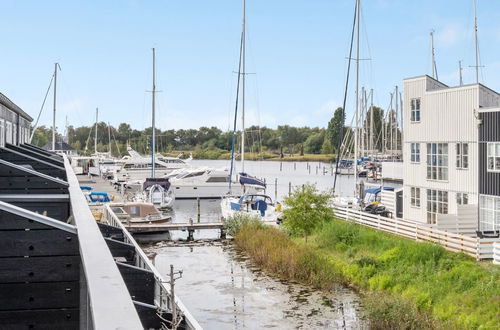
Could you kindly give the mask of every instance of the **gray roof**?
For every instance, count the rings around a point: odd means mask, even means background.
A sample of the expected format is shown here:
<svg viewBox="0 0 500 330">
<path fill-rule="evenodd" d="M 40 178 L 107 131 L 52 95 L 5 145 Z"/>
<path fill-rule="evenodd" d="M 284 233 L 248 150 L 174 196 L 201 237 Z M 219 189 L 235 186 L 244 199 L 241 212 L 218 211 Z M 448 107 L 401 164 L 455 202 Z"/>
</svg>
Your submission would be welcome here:
<svg viewBox="0 0 500 330">
<path fill-rule="evenodd" d="M 76 150 L 67 143 L 63 141 L 56 141 L 55 144 L 55 150 L 58 151 L 73 151 Z M 43 149 L 48 150 L 52 150 L 52 142 L 50 142 L 43 146 Z"/>
<path fill-rule="evenodd" d="M 4 94 L 0 93 L 0 104 L 2 104 L 9 109 L 15 112 L 24 118 L 31 122 L 33 121 L 33 118 L 30 116 L 14 103 L 6 96 Z"/>
</svg>

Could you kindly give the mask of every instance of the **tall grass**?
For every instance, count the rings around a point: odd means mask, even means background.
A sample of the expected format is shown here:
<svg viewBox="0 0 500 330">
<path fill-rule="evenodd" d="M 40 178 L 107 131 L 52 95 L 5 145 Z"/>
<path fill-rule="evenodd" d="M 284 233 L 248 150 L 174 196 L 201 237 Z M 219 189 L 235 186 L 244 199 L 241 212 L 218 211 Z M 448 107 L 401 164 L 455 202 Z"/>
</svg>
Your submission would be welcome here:
<svg viewBox="0 0 500 330">
<path fill-rule="evenodd" d="M 400 297 L 411 303 L 420 312 L 427 313 L 447 326 L 471 329 L 500 329 L 500 267 L 491 264 L 479 263 L 464 254 L 450 252 L 439 246 L 428 243 L 419 243 L 341 220 L 335 220 L 325 224 L 316 237 L 316 247 L 337 260 L 341 264 L 342 274 L 352 283 L 365 290 L 386 292 L 394 296 Z"/>
<path fill-rule="evenodd" d="M 450 252 L 434 244 L 415 242 L 341 220 L 333 220 L 320 227 L 306 246 L 303 239 L 293 239 L 279 229 L 249 224 L 242 225 L 235 237 L 236 244 L 248 254 L 254 262 L 266 270 L 285 279 L 299 281 L 325 290 L 339 283 L 349 284 L 361 290 L 364 306 L 372 328 L 377 329 L 500 329 L 500 267 L 487 263 L 479 263 L 466 255 Z"/>
<path fill-rule="evenodd" d="M 284 233 L 278 229 L 266 226 L 257 226 L 253 224 L 244 224 L 235 237 L 236 244 L 248 254 L 256 264 L 271 273 L 288 280 L 299 281 L 313 286 L 318 288 L 327 289 L 332 288 L 340 279 L 340 274 L 330 264 L 327 257 L 317 253 L 312 249 L 308 247 L 297 243 L 293 241 Z"/>
</svg>

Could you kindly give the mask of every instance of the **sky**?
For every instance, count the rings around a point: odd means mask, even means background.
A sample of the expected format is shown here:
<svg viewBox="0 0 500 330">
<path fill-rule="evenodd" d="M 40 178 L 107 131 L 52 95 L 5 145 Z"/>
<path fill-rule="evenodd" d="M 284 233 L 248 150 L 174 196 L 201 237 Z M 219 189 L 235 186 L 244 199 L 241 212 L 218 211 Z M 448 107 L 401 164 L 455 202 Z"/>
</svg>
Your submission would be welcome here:
<svg viewBox="0 0 500 330">
<path fill-rule="evenodd" d="M 92 125 L 95 119 L 95 108 L 99 107 L 99 120 L 116 125 L 124 121 L 138 130 L 150 126 L 152 70 L 151 48 L 155 46 L 157 54 L 157 113 L 157 126 L 163 130 L 214 126 L 228 131 L 234 111 L 242 4 L 240 0 L 98 0 L 76 1 L 0 0 L 2 41 L 0 47 L 0 90 L 34 118 L 38 115 L 56 62 L 60 63 L 57 88 L 57 126 L 62 133 L 67 119 L 71 126 Z M 335 108 L 342 104 L 355 0 L 247 0 L 247 73 L 247 106 L 246 123 L 274 127 L 278 125 L 314 126 L 325 127 Z M 463 75 L 465 84 L 474 82 L 474 57 L 472 0 L 362 0 L 361 51 L 360 69 L 360 85 L 374 90 L 374 104 L 386 108 L 389 103 L 389 93 L 406 78 L 431 73 L 430 31 L 434 29 L 438 79 L 451 86 L 459 85 L 458 61 L 463 60 Z M 500 90 L 500 0 L 478 0 L 479 45 L 482 68 L 480 82 L 495 90 Z M 50 94 L 40 118 L 40 124 L 50 126 L 52 121 L 52 94 Z M 348 91 L 347 120 L 352 116 L 354 99 L 353 79 Z"/>
</svg>

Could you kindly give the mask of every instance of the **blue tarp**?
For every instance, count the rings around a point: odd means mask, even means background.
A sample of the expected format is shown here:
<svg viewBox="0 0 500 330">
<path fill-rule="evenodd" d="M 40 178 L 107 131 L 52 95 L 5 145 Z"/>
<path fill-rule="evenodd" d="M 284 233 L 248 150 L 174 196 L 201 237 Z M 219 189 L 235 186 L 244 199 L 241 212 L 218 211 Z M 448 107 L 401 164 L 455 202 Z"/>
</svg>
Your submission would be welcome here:
<svg viewBox="0 0 500 330">
<path fill-rule="evenodd" d="M 89 200 L 92 202 L 110 202 L 111 200 L 106 192 L 91 192 L 89 196 Z"/>
<path fill-rule="evenodd" d="M 83 190 L 87 190 L 88 191 L 92 190 L 92 187 L 86 186 L 80 186 L 80 189 Z"/>
</svg>

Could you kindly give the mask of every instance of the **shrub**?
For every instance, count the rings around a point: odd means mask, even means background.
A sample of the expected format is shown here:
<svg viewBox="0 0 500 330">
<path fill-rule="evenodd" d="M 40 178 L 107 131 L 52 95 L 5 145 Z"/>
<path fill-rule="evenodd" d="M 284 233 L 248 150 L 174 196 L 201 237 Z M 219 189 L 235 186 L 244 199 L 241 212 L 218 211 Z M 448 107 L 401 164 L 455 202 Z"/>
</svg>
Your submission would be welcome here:
<svg viewBox="0 0 500 330">
<path fill-rule="evenodd" d="M 250 225 L 255 228 L 256 227 L 260 227 L 264 224 L 256 217 L 248 214 L 238 213 L 224 220 L 224 227 L 227 234 L 234 237 L 244 225 Z"/>
</svg>

